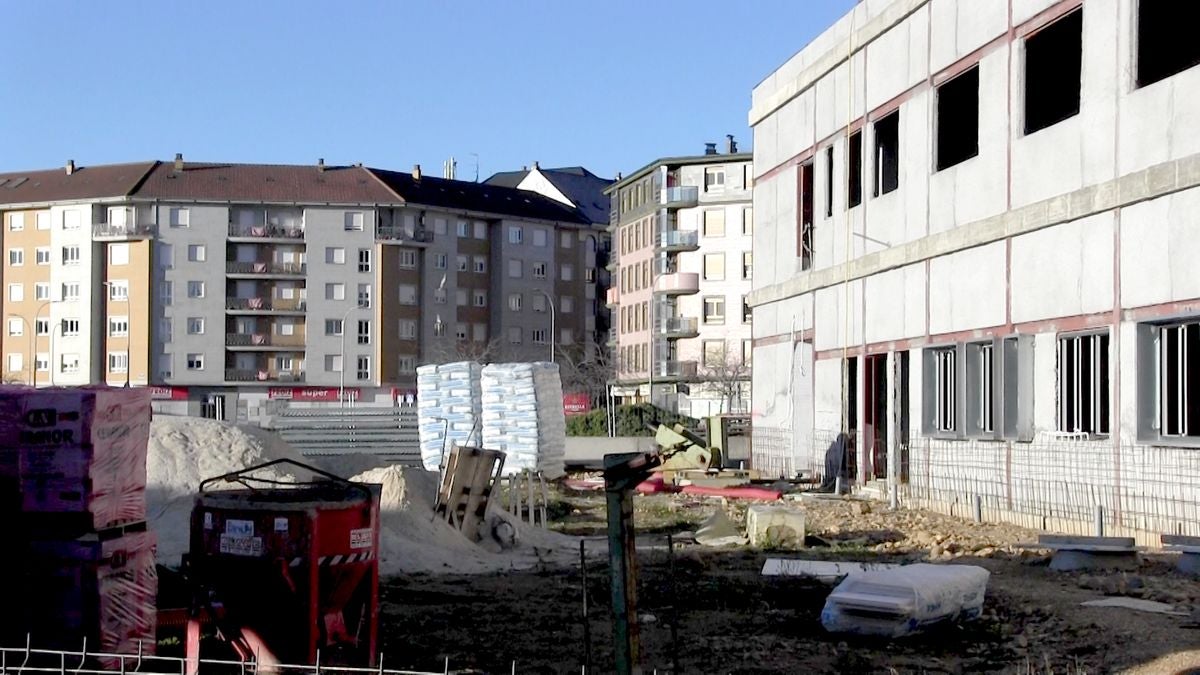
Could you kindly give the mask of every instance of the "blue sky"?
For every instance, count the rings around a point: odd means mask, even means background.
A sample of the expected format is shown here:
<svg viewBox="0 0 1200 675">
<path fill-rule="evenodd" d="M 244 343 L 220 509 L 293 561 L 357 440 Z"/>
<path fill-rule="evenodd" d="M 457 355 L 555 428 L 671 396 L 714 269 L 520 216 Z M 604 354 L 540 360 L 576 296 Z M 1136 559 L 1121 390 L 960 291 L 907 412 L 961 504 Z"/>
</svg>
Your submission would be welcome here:
<svg viewBox="0 0 1200 675">
<path fill-rule="evenodd" d="M 355 162 L 407 171 L 418 162 L 427 173 L 440 175 L 442 162 L 452 155 L 459 160 L 458 178 L 473 179 L 477 162 L 480 177 L 539 161 L 544 166 L 581 164 L 604 176 L 628 172 L 659 156 L 695 153 L 732 132 L 748 147 L 747 113 L 751 87 L 852 7 L 854 0 L 614 0 L 603 2 L 576 0 L 396 0 L 391 2 L 246 0 L 225 2 L 11 0 L 5 3 L 5 66 L 0 69 L 0 171 L 56 167 L 70 158 L 82 165 L 170 157 L 181 151 L 188 160 L 280 163 Z"/>
</svg>

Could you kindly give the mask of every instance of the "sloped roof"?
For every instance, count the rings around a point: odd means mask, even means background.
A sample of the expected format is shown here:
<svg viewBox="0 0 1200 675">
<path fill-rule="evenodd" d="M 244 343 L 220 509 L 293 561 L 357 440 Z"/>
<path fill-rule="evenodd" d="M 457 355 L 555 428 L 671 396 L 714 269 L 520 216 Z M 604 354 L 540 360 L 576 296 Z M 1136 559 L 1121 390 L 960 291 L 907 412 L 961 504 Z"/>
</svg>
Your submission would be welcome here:
<svg viewBox="0 0 1200 675">
<path fill-rule="evenodd" d="M 155 168 L 134 195 L 143 198 L 228 202 L 266 202 L 270 203 L 345 204 L 398 203 L 402 201 L 361 166 L 325 166 L 323 170 L 314 165 L 282 165 L 185 162 L 181 171 L 176 171 L 174 162 L 162 162 Z"/>
<path fill-rule="evenodd" d="M 147 161 L 143 162 L 76 167 L 70 175 L 64 168 L 43 170 L 0 173 L 0 204 L 14 204 L 37 203 L 122 197 L 134 191 L 145 176 L 152 170 L 156 162 Z"/>
<path fill-rule="evenodd" d="M 416 179 L 410 173 L 371 168 L 371 172 L 406 202 L 431 206 L 500 214 L 521 217 L 584 224 L 590 223 L 576 210 L 535 192 L 499 185 L 461 181 L 426 176 Z"/>
<path fill-rule="evenodd" d="M 582 166 L 550 168 L 536 167 L 555 187 L 575 205 L 590 223 L 608 225 L 610 200 L 603 191 L 615 181 L 597 176 Z M 518 171 L 500 172 L 488 178 L 485 183 L 499 186 L 516 187 L 529 175 L 530 169 Z"/>
</svg>

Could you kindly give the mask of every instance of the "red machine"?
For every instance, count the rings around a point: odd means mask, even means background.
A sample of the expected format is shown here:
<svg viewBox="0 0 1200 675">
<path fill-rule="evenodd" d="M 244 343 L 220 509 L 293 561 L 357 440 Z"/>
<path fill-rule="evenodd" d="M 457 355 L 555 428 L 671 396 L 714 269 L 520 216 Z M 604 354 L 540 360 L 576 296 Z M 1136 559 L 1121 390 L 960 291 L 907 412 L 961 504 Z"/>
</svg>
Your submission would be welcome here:
<svg viewBox="0 0 1200 675">
<path fill-rule="evenodd" d="M 376 653 L 378 616 L 379 486 L 354 483 L 291 460 L 278 460 L 203 481 L 192 515 L 190 552 L 185 561 L 185 573 L 195 595 L 187 632 L 187 656 L 195 671 L 198 666 L 202 620 L 210 620 L 242 660 L 260 663 L 313 664 L 320 653 L 321 665 L 373 666 Z M 326 480 L 292 484 L 254 476 L 262 469 L 283 463 L 292 464 Z M 239 483 L 248 489 L 208 490 L 219 483 Z"/>
</svg>

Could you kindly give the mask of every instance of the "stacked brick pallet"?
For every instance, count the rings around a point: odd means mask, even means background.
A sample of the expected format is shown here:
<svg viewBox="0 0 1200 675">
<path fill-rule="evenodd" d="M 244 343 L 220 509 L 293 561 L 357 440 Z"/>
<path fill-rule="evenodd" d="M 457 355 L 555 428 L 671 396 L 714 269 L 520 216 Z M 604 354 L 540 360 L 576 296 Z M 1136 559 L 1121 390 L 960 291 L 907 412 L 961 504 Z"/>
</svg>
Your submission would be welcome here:
<svg viewBox="0 0 1200 675">
<path fill-rule="evenodd" d="M 0 387 L 0 517 L 9 530 L 9 545 L 0 567 L 0 594 L 8 600 L 0 625 L 6 643 L 30 633 L 36 647 L 78 649 L 86 637 L 89 651 L 136 653 L 140 641 L 146 654 L 153 651 L 156 624 L 155 603 L 157 588 L 153 535 L 146 527 L 146 460 L 150 418 L 150 393 L 143 389 L 39 389 Z"/>
</svg>

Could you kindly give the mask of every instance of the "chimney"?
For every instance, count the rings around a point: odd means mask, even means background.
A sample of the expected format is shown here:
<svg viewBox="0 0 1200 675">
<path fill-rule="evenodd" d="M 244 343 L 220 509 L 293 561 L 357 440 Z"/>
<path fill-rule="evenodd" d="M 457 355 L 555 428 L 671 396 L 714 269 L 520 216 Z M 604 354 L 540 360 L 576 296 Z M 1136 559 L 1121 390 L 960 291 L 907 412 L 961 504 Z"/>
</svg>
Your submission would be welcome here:
<svg viewBox="0 0 1200 675">
<path fill-rule="evenodd" d="M 421 180 L 421 168 L 419 164 L 415 164 L 412 171 L 412 176 L 414 180 Z"/>
<path fill-rule="evenodd" d="M 183 157 L 182 153 L 176 153 L 174 161 L 174 170 L 177 172 L 181 172 L 183 169 Z"/>
<path fill-rule="evenodd" d="M 72 175 L 75 170 L 75 164 L 73 159 L 69 159 L 65 166 L 65 171 L 67 175 Z"/>
<path fill-rule="evenodd" d="M 726 134 L 726 150 L 727 154 L 735 154 L 737 151 L 737 144 L 732 134 Z"/>
<path fill-rule="evenodd" d="M 324 172 L 326 167 L 325 166 L 325 162 L 324 158 L 319 158 L 317 164 L 317 168 L 318 172 Z"/>
<path fill-rule="evenodd" d="M 716 148 L 717 144 L 712 142 L 706 142 L 704 155 L 713 155 L 718 154 Z"/>
<path fill-rule="evenodd" d="M 535 170 L 539 169 L 539 162 L 535 160 L 532 166 Z"/>
</svg>

